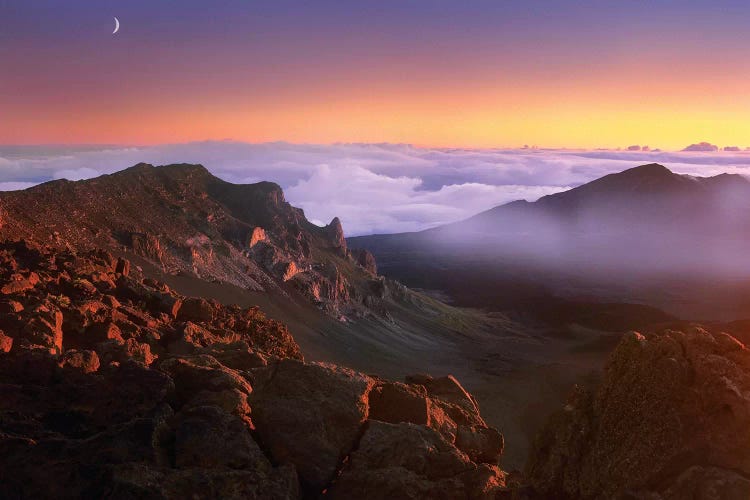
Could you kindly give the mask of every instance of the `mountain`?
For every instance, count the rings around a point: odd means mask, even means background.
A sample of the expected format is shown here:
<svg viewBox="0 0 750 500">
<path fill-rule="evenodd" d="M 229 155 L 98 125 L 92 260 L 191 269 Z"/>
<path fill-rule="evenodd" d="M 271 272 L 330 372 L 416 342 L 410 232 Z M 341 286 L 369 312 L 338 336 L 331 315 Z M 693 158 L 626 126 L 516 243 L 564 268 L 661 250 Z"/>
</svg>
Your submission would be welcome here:
<svg viewBox="0 0 750 500">
<path fill-rule="evenodd" d="M 682 289 L 691 280 L 707 281 L 750 276 L 750 262 L 745 257 L 750 249 L 750 181 L 741 175 L 725 174 L 703 178 L 676 174 L 660 164 L 648 164 L 606 176 L 570 190 L 543 197 L 535 202 L 518 201 L 499 206 L 463 221 L 416 233 L 366 236 L 348 239 L 349 247 L 366 249 L 374 253 L 382 273 L 412 286 L 440 289 L 455 297 L 466 297 L 466 276 L 477 274 L 475 287 L 499 289 L 515 280 L 510 295 L 524 295 L 524 289 L 535 286 L 574 297 L 595 297 L 599 300 L 649 302 L 632 294 L 634 288 L 645 293 L 645 285 L 668 276 L 680 276 Z M 461 293 L 445 279 L 440 278 L 442 268 L 447 276 L 465 273 Z M 460 302 L 465 305 L 489 306 L 494 299 L 485 297 L 474 303 Z M 713 314 L 725 309 L 712 304 L 702 309 Z M 672 310 L 681 315 L 687 311 L 679 305 Z M 421 281 L 419 276 L 430 276 L 430 282 Z M 732 304 L 735 314 L 742 304 Z M 663 308 L 666 302 L 651 303 Z"/>
<path fill-rule="evenodd" d="M 302 211 L 287 204 L 280 186 L 268 182 L 246 185 L 235 185 L 219 180 L 200 165 L 171 165 L 158 168 L 143 163 L 124 171 L 83 182 L 53 181 L 34 188 L 0 195 L 3 225 L 0 235 L 18 237 L 66 248 L 96 246 L 121 250 L 142 257 L 169 275 L 190 274 L 200 278 L 232 284 L 249 290 L 290 295 L 295 290 L 331 314 L 363 314 L 362 302 L 371 294 L 365 283 L 375 277 L 366 270 L 357 268 L 346 246 L 340 221 L 336 218 L 326 227 L 318 227 L 308 222 Z"/>
<path fill-rule="evenodd" d="M 748 486 L 742 431 L 750 420 L 746 401 L 748 354 L 740 339 L 750 338 L 745 320 L 698 327 L 639 304 L 569 301 L 541 293 L 530 315 L 483 312 L 452 307 L 376 274 L 377 264 L 370 253 L 348 249 L 339 220 L 321 228 L 309 223 L 274 184 L 232 185 L 219 180 L 197 165 L 155 167 L 140 165 L 116 174 L 81 182 L 56 181 L 27 191 L 0 194 L 0 498 L 406 498 L 681 498 L 698 490 L 698 498 L 747 498 Z M 475 268 L 443 268 L 469 292 L 496 274 L 486 255 L 476 255 Z M 649 166 L 659 192 L 682 193 L 688 183 Z M 423 265 L 444 266 L 448 261 L 413 253 L 413 269 L 433 278 Z M 734 177 L 696 182 L 709 192 L 716 185 L 741 186 Z M 621 177 L 604 181 L 592 192 L 621 187 Z M 518 283 L 505 283 L 508 296 L 525 295 Z M 572 214 L 586 203 L 559 202 Z M 526 467 L 523 473 L 504 473 L 504 468 Z M 504 211 L 526 210 L 526 204 L 513 204 Z M 620 334 L 638 324 L 643 333 Z M 617 345 L 607 364 L 604 356 Z"/>
<path fill-rule="evenodd" d="M 375 274 L 376 264 L 369 253 L 348 250 L 339 218 L 322 228 L 309 222 L 302 211 L 286 202 L 280 186 L 267 182 L 245 185 L 230 184 L 210 174 L 202 165 L 181 164 L 156 167 L 143 163 L 116 173 L 84 181 L 55 180 L 24 191 L 0 193 L 0 238 L 21 239 L 66 250 L 104 249 L 129 259 L 149 275 L 188 295 L 211 297 L 224 302 L 262 306 L 269 315 L 292 326 L 305 350 L 318 359 L 331 361 L 352 360 L 354 352 L 360 352 L 364 366 L 368 358 L 383 350 L 395 367 L 406 335 L 417 339 L 428 332 L 433 344 L 439 336 L 450 337 L 456 329 L 442 321 L 452 316 L 468 321 L 466 315 Z M 392 345 L 369 334 L 373 331 L 395 335 Z"/>
</svg>

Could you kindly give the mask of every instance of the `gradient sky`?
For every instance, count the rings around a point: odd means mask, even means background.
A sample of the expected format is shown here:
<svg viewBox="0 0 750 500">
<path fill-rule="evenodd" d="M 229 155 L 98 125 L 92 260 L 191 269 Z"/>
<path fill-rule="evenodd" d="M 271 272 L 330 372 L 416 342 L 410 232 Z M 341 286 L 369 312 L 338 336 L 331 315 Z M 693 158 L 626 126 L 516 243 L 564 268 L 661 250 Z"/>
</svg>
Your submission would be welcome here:
<svg viewBox="0 0 750 500">
<path fill-rule="evenodd" d="M 307 1 L 69 1 L 0 0 L 0 144 L 84 143 L 153 144 L 227 138 L 255 142 L 280 140 L 315 143 L 348 142 L 403 142 L 429 146 L 499 147 L 537 144 L 549 147 L 615 147 L 641 143 L 674 150 L 702 140 L 724 145 L 750 146 L 750 57 L 750 2 L 666 1 L 634 2 L 451 0 Z M 121 32 L 111 36 L 115 15 L 121 20 Z"/>
</svg>

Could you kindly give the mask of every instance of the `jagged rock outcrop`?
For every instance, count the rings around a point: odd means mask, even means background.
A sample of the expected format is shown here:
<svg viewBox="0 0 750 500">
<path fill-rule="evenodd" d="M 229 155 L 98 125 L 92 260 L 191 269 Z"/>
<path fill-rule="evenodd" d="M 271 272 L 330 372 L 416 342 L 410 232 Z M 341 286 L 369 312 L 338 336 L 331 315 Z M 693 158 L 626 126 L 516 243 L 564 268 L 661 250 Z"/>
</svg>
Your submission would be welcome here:
<svg viewBox="0 0 750 500">
<path fill-rule="evenodd" d="M 594 391 L 579 390 L 574 393 L 563 411 L 552 419 L 537 440 L 526 471 L 528 481 L 535 493 L 544 498 L 567 498 L 720 499 L 742 499 L 750 497 L 750 438 L 746 431 L 750 419 L 750 351 L 733 337 L 724 333 L 712 333 L 696 326 L 680 331 L 666 331 L 653 335 L 628 334 L 610 357 L 602 381 Z"/>
<path fill-rule="evenodd" d="M 376 260 L 372 253 L 365 249 L 351 249 L 350 251 L 352 256 L 358 264 L 373 275 L 377 275 L 377 267 Z"/>
<path fill-rule="evenodd" d="M 343 498 L 495 498 L 498 493 L 509 494 L 503 473 L 497 466 L 502 450 L 502 436 L 484 423 L 475 401 L 453 377 L 412 376 L 404 383 L 388 381 L 330 364 L 304 363 L 298 347 L 284 326 L 267 318 L 256 308 L 243 309 L 200 298 L 185 298 L 106 251 L 69 252 L 17 241 L 0 243 L 0 287 L 36 276 L 24 286 L 9 287 L 0 304 L 0 498 L 189 498 L 286 499 L 326 497 Z"/>
<path fill-rule="evenodd" d="M 342 255 L 346 255 L 347 245 L 342 225 L 340 220 L 338 217 L 334 217 L 330 223 L 323 229 L 328 236 L 331 244 Z"/>
</svg>

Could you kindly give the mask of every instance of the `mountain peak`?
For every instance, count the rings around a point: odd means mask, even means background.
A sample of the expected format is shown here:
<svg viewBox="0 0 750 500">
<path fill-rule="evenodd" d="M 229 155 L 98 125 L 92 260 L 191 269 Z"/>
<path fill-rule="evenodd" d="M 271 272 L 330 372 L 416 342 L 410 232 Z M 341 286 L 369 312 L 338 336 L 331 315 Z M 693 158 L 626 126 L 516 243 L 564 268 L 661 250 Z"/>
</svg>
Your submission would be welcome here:
<svg viewBox="0 0 750 500">
<path fill-rule="evenodd" d="M 645 175 L 649 176 L 662 175 L 674 175 L 674 173 L 666 167 L 658 163 L 650 163 L 628 169 L 614 175 L 626 175 L 630 176 L 639 175 L 637 176 Z"/>
</svg>

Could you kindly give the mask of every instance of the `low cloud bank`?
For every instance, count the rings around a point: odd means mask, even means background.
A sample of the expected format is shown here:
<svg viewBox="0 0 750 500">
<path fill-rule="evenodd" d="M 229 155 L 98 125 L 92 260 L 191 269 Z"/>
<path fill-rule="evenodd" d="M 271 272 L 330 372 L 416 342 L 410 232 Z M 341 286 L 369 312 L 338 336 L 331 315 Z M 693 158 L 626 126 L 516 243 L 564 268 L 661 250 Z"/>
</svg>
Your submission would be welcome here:
<svg viewBox="0 0 750 500">
<path fill-rule="evenodd" d="M 658 162 L 679 173 L 708 176 L 724 172 L 750 174 L 750 154 L 742 152 L 693 153 L 689 152 L 519 149 L 490 150 L 419 148 L 408 145 L 370 144 L 305 145 L 284 143 L 253 144 L 227 141 L 210 141 L 145 147 L 94 147 L 0 146 L 0 190 L 22 189 L 51 179 L 79 180 L 117 171 L 143 161 L 157 165 L 182 162 L 203 164 L 215 175 L 230 182 L 248 183 L 266 180 L 280 183 L 291 203 L 304 209 L 308 218 L 321 225 L 336 216 L 341 217 L 347 235 L 415 231 L 466 218 L 476 213 L 516 199 L 535 200 L 544 195 L 567 189 L 605 175 L 645 163 Z"/>
</svg>

